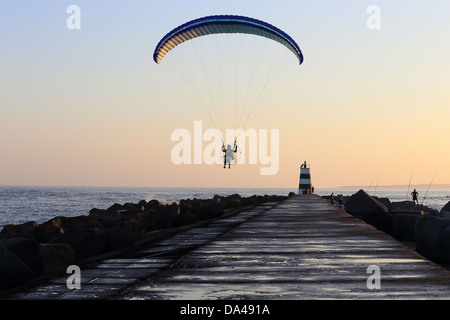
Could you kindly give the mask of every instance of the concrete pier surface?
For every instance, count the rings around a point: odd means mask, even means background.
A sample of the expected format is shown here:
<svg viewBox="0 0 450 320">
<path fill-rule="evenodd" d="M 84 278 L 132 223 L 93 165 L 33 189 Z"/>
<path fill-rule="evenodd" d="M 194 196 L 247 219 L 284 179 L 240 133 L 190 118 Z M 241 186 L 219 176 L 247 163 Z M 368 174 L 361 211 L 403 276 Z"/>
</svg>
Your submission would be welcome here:
<svg viewBox="0 0 450 320">
<path fill-rule="evenodd" d="M 10 299 L 69 299 L 172 300 L 176 299 L 201 300 L 219 299 L 270 300 L 353 299 L 450 299 L 449 272 L 442 267 L 429 261 L 398 241 L 315 195 L 298 195 L 278 203 L 267 203 L 241 212 L 231 217 L 216 220 L 206 226 L 190 228 L 139 252 L 131 258 L 107 259 L 81 270 L 81 290 L 69 290 L 66 283 L 69 275 L 52 280 L 48 283 L 11 295 Z"/>
</svg>

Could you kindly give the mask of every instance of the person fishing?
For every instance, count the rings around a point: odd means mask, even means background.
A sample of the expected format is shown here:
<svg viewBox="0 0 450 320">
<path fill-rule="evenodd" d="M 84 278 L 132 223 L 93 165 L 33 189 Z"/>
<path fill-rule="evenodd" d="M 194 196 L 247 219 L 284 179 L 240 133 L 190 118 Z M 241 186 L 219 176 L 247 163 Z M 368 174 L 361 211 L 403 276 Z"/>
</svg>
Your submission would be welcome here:
<svg viewBox="0 0 450 320">
<path fill-rule="evenodd" d="M 232 149 L 231 145 L 229 143 L 225 149 L 225 147 L 224 143 L 222 146 L 222 151 L 224 154 L 224 168 L 226 168 L 226 164 L 228 164 L 228 168 L 230 169 L 231 163 L 231 161 L 235 159 L 234 154 L 238 153 L 237 152 L 237 142 L 235 138 L 234 144 L 234 148 Z"/>
<path fill-rule="evenodd" d="M 335 196 L 333 192 L 330 196 L 330 201 L 333 206 L 334 204 L 334 202 Z"/>
<path fill-rule="evenodd" d="M 411 194 L 413 198 L 413 203 L 414 201 L 417 206 L 418 204 L 418 192 L 416 190 L 415 188 Z"/>
</svg>

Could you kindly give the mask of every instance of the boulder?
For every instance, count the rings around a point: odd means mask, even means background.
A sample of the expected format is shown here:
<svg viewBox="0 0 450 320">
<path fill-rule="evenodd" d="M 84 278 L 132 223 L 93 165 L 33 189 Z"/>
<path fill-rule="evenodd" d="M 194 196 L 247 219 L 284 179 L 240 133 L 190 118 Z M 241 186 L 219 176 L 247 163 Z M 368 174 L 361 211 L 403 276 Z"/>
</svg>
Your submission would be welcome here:
<svg viewBox="0 0 450 320">
<path fill-rule="evenodd" d="M 413 201 L 393 201 L 395 202 L 391 202 L 390 207 L 393 209 L 403 209 L 414 208 L 416 205 L 417 204 Z"/>
<path fill-rule="evenodd" d="M 273 195 L 266 195 L 264 196 L 265 202 L 269 201 L 270 202 L 277 202 L 286 200 L 288 198 L 287 196 Z"/>
<path fill-rule="evenodd" d="M 445 211 L 450 212 L 450 200 L 441 210 L 441 211 Z"/>
<path fill-rule="evenodd" d="M 93 216 L 79 215 L 81 216 L 65 217 L 56 217 L 59 221 L 59 226 L 63 227 L 64 233 L 69 232 L 76 232 L 83 229 L 96 227 L 99 226 L 98 218 Z"/>
<path fill-rule="evenodd" d="M 36 240 L 40 243 L 45 243 L 49 241 L 53 236 L 64 233 L 64 229 L 62 227 L 62 223 L 59 217 L 50 220 L 34 228 Z"/>
<path fill-rule="evenodd" d="M 207 201 L 203 206 L 207 208 L 207 215 L 208 219 L 211 219 L 216 218 L 221 216 L 224 212 L 223 204 L 222 203 L 218 203 L 211 201 Z"/>
<path fill-rule="evenodd" d="M 116 226 L 116 227 L 110 229 L 106 231 L 107 239 L 105 251 L 114 251 L 134 246 L 135 237 L 134 239 L 132 232 L 129 228 L 125 227 Z"/>
<path fill-rule="evenodd" d="M 439 214 L 439 216 L 440 216 L 446 219 L 450 219 L 450 200 L 441 210 Z"/>
<path fill-rule="evenodd" d="M 179 207 L 180 209 L 180 213 L 188 212 L 189 210 L 189 213 L 192 206 L 189 202 L 185 200 L 181 200 L 180 203 Z M 215 200 L 219 202 L 220 202 L 220 198 L 219 200 Z"/>
<path fill-rule="evenodd" d="M 153 200 L 148 201 L 146 205 L 144 206 L 145 210 L 147 210 L 161 207 L 163 205 L 157 200 L 153 199 Z"/>
<path fill-rule="evenodd" d="M 85 258 L 94 256 L 99 255 L 105 252 L 107 247 L 108 239 L 108 235 L 103 231 L 97 231 L 91 232 L 83 236 L 82 241 L 79 245 L 73 246 L 76 255 L 77 261 Z"/>
<path fill-rule="evenodd" d="M 107 211 L 107 210 L 95 208 L 94 208 L 89 211 L 89 217 L 96 218 L 101 215 L 106 213 Z"/>
<path fill-rule="evenodd" d="M 119 210 L 120 213 L 125 214 L 132 214 L 137 213 L 141 211 L 143 211 L 143 206 L 138 204 L 130 203 L 125 203 L 123 206 L 124 209 L 123 210 Z M 144 208 L 145 210 L 145 205 Z"/>
<path fill-rule="evenodd" d="M 110 212 L 111 211 L 115 211 L 124 210 L 124 207 L 120 204 L 116 203 L 114 204 L 107 209 L 106 211 Z"/>
<path fill-rule="evenodd" d="M 180 208 L 178 204 L 174 203 L 172 204 L 171 204 L 164 206 L 164 212 L 168 214 L 174 214 L 176 215 L 180 213 Z"/>
<path fill-rule="evenodd" d="M 450 212 L 448 211 L 441 211 L 440 213 L 440 217 L 447 219 L 449 219 L 450 221 Z"/>
<path fill-rule="evenodd" d="M 191 224 L 198 222 L 198 217 L 190 212 L 191 211 L 185 211 L 178 215 L 177 216 L 173 222 L 174 227 L 179 227 Z"/>
<path fill-rule="evenodd" d="M 415 225 L 416 246 L 416 250 L 418 253 L 435 262 L 439 262 L 450 263 L 450 220 L 430 215 L 420 216 Z"/>
<path fill-rule="evenodd" d="M 141 200 L 138 202 L 138 206 L 142 207 L 141 208 L 146 206 L 147 205 L 147 201 L 145 200 Z"/>
<path fill-rule="evenodd" d="M 240 202 L 242 198 L 243 197 L 238 194 L 234 194 L 227 196 L 224 200 L 224 206 L 227 208 L 233 208 L 238 207 L 240 206 Z"/>
<path fill-rule="evenodd" d="M 25 283 L 28 280 L 33 276 L 32 272 L 23 261 L 4 247 L 0 246 L 0 289 L 5 289 Z"/>
<path fill-rule="evenodd" d="M 344 205 L 347 212 L 371 225 L 380 230 L 388 234 L 391 234 L 391 230 L 392 218 L 386 206 L 374 198 L 369 195 L 363 190 L 359 190 L 356 194 L 353 195 L 348 198 Z"/>
<path fill-rule="evenodd" d="M 81 230 L 76 233 L 69 233 L 61 234 L 53 238 L 48 244 L 66 244 L 70 245 L 73 249 L 75 253 L 77 262 L 83 259 L 101 254 L 105 252 L 106 244 L 107 246 L 108 237 L 106 233 L 99 230 Z"/>
<path fill-rule="evenodd" d="M 30 221 L 25 223 L 17 225 L 11 224 L 5 226 L 0 233 L 3 237 L 21 237 L 34 238 L 35 236 L 35 229 L 39 224 L 34 221 Z"/>
<path fill-rule="evenodd" d="M 26 264 L 34 276 L 41 274 L 44 270 L 44 268 L 39 250 L 39 246 L 37 242 L 33 239 L 29 238 L 9 238 L 0 240 L 0 245 L 19 258 L 22 262 Z"/>
<path fill-rule="evenodd" d="M 67 244 L 71 246 L 74 250 L 76 254 L 77 253 L 75 248 L 83 246 L 84 238 L 73 233 L 63 233 L 65 234 L 61 234 L 57 235 L 50 240 L 47 244 L 55 244 L 53 245 L 60 244 Z"/>
<path fill-rule="evenodd" d="M 174 227 L 173 226 L 172 222 L 176 220 L 176 216 L 170 217 L 166 215 L 158 213 L 158 214 L 153 217 L 152 224 L 148 227 L 146 229 L 147 232 L 152 231 L 165 229 L 170 228 Z"/>
<path fill-rule="evenodd" d="M 125 226 L 131 231 L 132 235 L 135 240 L 141 238 L 145 232 L 146 227 L 146 223 L 144 219 L 136 215 L 131 218 L 126 220 L 125 222 Z"/>
<path fill-rule="evenodd" d="M 377 201 L 381 203 L 388 208 L 390 207 L 392 203 L 391 202 L 389 198 L 385 197 L 379 197 L 373 196 L 373 198 L 377 200 Z"/>
<path fill-rule="evenodd" d="M 40 244 L 39 249 L 42 259 L 44 266 L 44 273 L 56 273 L 65 272 L 68 266 L 76 262 L 76 255 L 72 247 L 68 244 Z"/>
<path fill-rule="evenodd" d="M 403 241 L 413 241 L 416 239 L 415 234 L 415 225 L 417 221 L 422 215 L 410 214 L 393 214 L 392 219 L 391 234 L 395 239 Z"/>
<path fill-rule="evenodd" d="M 389 207 L 389 211 L 392 213 L 398 213 L 421 214 L 429 214 L 437 216 L 440 215 L 438 211 L 423 205 L 416 205 L 415 202 L 411 201 L 400 201 L 396 202 L 392 202 L 390 206 Z"/>
<path fill-rule="evenodd" d="M 373 197 L 372 197 L 363 190 L 359 190 L 358 192 L 349 197 L 345 204 L 345 209 L 348 213 L 353 214 L 363 215 L 382 214 L 388 214 L 388 208 L 383 204 L 377 200 Z"/>
<path fill-rule="evenodd" d="M 105 227 L 113 227 L 119 225 L 121 225 L 128 219 L 126 215 L 122 215 L 116 211 L 108 211 L 97 218 L 100 226 Z"/>
<path fill-rule="evenodd" d="M 268 201 L 269 201 L 267 196 L 261 196 L 257 195 L 255 198 L 255 200 L 256 204 L 260 204 L 265 202 Z M 242 200 L 243 199 L 239 200 L 242 201 Z"/>
<path fill-rule="evenodd" d="M 196 216 L 198 220 L 208 220 L 209 218 L 209 206 L 207 205 L 199 205 L 197 206 L 193 206 L 190 211 Z"/>
<path fill-rule="evenodd" d="M 149 225 L 153 223 L 148 212 L 140 211 L 136 213 L 132 213 L 122 214 L 118 211 L 109 211 L 97 218 L 101 229 L 105 231 L 106 239 L 107 237 L 105 250 L 115 250 L 132 245 L 135 240 L 140 238 L 149 228 Z M 119 243 L 122 238 L 124 242 L 123 245 Z M 113 234 L 118 231 L 117 235 Z M 179 209 L 172 209 L 177 211 Z"/>
<path fill-rule="evenodd" d="M 254 196 L 246 197 L 245 197 L 240 200 L 240 204 L 243 206 L 255 205 L 258 201 L 259 196 L 253 195 Z"/>
</svg>

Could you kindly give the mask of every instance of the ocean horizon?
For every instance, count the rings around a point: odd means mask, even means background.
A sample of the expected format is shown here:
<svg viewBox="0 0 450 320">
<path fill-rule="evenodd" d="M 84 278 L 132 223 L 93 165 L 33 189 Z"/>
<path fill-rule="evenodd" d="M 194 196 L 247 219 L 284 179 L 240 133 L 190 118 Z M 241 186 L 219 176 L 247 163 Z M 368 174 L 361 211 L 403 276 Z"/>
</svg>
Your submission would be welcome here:
<svg viewBox="0 0 450 320">
<path fill-rule="evenodd" d="M 91 208 L 106 209 L 115 203 L 137 203 L 141 200 L 149 201 L 155 199 L 164 204 L 178 202 L 182 199 L 194 198 L 205 199 L 212 198 L 215 194 L 225 196 L 237 193 L 245 197 L 256 195 L 287 195 L 291 192 L 297 193 L 298 189 L 294 188 L 213 188 L 155 187 L 97 187 L 89 186 L 85 187 L 67 186 L 0 186 L 0 231 L 7 224 L 19 224 L 31 221 L 43 223 L 57 216 L 69 217 L 73 216 L 88 215 Z M 450 189 L 440 189 L 430 188 L 430 190 L 417 188 L 419 195 L 419 202 L 438 211 L 450 200 Z M 408 194 L 413 190 L 412 186 L 409 191 L 405 189 L 363 188 L 367 192 L 371 195 L 381 197 L 386 197 L 393 201 L 399 201 L 412 200 Z M 362 188 L 316 188 L 315 193 L 321 196 L 326 196 L 332 193 L 336 194 L 351 195 Z"/>
</svg>

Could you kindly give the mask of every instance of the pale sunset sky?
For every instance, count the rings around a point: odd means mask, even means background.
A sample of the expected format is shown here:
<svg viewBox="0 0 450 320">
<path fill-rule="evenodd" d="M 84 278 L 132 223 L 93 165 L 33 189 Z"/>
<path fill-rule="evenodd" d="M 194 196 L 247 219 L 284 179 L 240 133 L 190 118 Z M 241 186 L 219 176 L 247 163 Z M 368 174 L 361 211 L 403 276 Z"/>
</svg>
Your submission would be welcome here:
<svg viewBox="0 0 450 320">
<path fill-rule="evenodd" d="M 413 183 L 429 183 L 436 171 L 435 183 L 450 183 L 450 0 L 384 0 L 263 1 L 259 0 L 198 1 L 22 0 L 1 0 L 0 8 L 0 185 L 110 186 L 183 187 L 231 187 L 298 188 L 299 165 L 305 161 L 310 164 L 313 185 L 317 188 L 329 188 L 347 185 L 368 185 L 375 180 L 378 185 L 408 184 L 415 163 Z M 226 171 L 219 165 L 175 165 L 170 157 L 176 142 L 171 141 L 172 132 L 181 127 L 193 132 L 194 121 L 201 120 L 205 129 L 210 127 L 205 117 L 182 92 L 169 83 L 164 66 L 153 62 L 153 52 L 160 39 L 172 29 L 190 20 L 216 14 L 242 15 L 265 21 L 285 31 L 299 44 L 305 59 L 303 65 L 291 64 L 295 70 L 248 125 L 255 129 L 279 129 L 279 169 L 276 175 L 260 175 L 261 164 L 237 165 Z M 65 23 L 69 16 L 66 10 L 71 5 L 80 6 L 80 30 L 70 30 Z M 371 15 L 366 11 L 371 4 L 380 7 L 380 29 L 370 30 L 366 24 Z"/>
</svg>

